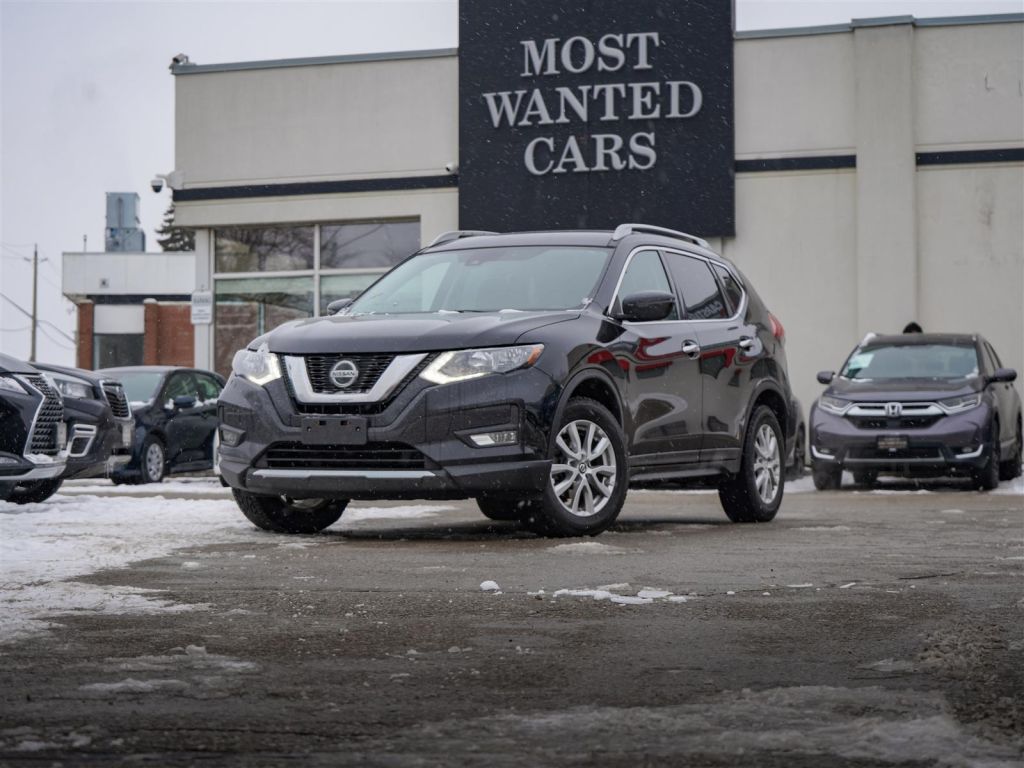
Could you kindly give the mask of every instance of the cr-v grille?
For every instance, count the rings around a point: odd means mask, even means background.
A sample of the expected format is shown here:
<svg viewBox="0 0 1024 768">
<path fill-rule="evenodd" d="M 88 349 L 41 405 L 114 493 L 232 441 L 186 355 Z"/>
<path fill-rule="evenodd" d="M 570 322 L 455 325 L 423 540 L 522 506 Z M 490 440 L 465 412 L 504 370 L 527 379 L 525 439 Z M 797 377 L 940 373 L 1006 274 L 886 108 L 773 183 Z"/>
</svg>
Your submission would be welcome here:
<svg viewBox="0 0 1024 768">
<path fill-rule="evenodd" d="M 59 424 L 63 421 L 64 415 L 63 403 L 55 390 L 49 386 L 44 377 L 40 376 L 29 376 L 25 379 L 43 395 L 44 399 L 38 411 L 33 429 L 28 452 L 36 454 L 55 455 L 59 452 L 58 435 Z"/>
<path fill-rule="evenodd" d="M 398 443 L 370 443 L 361 446 L 339 445 L 308 445 L 282 442 L 272 444 L 264 453 L 259 466 L 271 469 L 335 469 L 340 470 L 363 469 L 367 470 L 382 469 L 425 469 L 427 460 L 424 455 L 410 446 Z"/>
<path fill-rule="evenodd" d="M 104 394 L 114 416 L 118 418 L 127 418 L 130 414 L 130 409 L 123 389 L 121 385 L 111 382 L 104 382 L 102 386 Z"/>
<path fill-rule="evenodd" d="M 333 354 L 329 355 L 305 355 L 306 369 L 313 391 L 319 394 L 331 394 L 341 392 L 353 394 L 370 390 L 391 363 L 396 355 L 390 354 Z M 358 375 L 352 384 L 344 388 L 338 387 L 330 381 L 330 371 L 340 360 L 347 360 L 354 364 L 358 370 Z"/>
</svg>

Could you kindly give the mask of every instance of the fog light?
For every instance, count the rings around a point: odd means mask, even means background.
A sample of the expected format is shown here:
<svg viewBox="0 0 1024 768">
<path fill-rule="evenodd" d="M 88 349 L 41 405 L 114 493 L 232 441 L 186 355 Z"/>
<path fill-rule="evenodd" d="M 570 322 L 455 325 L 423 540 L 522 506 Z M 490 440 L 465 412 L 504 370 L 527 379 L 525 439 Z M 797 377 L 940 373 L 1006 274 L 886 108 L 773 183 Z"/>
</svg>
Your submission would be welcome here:
<svg viewBox="0 0 1024 768">
<path fill-rule="evenodd" d="M 505 430 L 478 434 L 470 436 L 473 443 L 479 447 L 488 447 L 514 444 L 518 442 L 518 434 L 516 430 Z"/>
<path fill-rule="evenodd" d="M 245 431 L 232 428 L 225 425 L 220 425 L 220 438 L 223 445 L 230 447 L 237 447 L 244 439 Z"/>
<path fill-rule="evenodd" d="M 15 465 L 21 463 L 16 459 L 12 458 L 3 456 L 0 456 L 0 466 Z"/>
</svg>

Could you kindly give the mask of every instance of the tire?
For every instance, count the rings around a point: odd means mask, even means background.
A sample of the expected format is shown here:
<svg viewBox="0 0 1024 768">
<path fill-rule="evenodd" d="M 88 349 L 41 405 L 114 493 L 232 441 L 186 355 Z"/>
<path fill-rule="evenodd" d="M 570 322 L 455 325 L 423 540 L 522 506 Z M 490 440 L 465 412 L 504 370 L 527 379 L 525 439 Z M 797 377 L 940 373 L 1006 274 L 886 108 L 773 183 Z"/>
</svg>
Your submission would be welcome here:
<svg viewBox="0 0 1024 768">
<path fill-rule="evenodd" d="M 787 480 L 794 480 L 800 478 L 804 472 L 806 460 L 806 433 L 805 428 L 801 427 L 798 431 L 796 437 L 796 442 L 794 450 L 794 459 L 792 464 L 787 470 L 786 476 Z"/>
<path fill-rule="evenodd" d="M 516 499 L 504 497 L 485 497 L 477 497 L 476 502 L 482 514 L 491 520 L 498 521 L 516 521 L 521 520 L 529 516 L 536 506 L 535 500 L 529 499 Z"/>
<path fill-rule="evenodd" d="M 1021 475 L 1022 469 L 1022 448 L 1024 448 L 1024 437 L 1022 437 L 1022 429 L 1021 422 L 1018 421 L 1014 446 L 1010 456 L 1000 464 L 1000 468 L 999 479 L 1005 481 L 1012 480 Z"/>
<path fill-rule="evenodd" d="M 149 435 L 144 440 L 140 454 L 139 466 L 140 470 L 139 483 L 143 484 L 150 483 L 161 483 L 166 475 L 166 453 L 164 444 L 157 436 Z"/>
<path fill-rule="evenodd" d="M 825 464 L 814 463 L 812 466 L 812 476 L 814 485 L 817 490 L 821 491 L 838 489 L 841 485 L 842 473 L 841 467 L 836 467 Z"/>
<path fill-rule="evenodd" d="M 252 494 L 238 489 L 231 489 L 237 504 L 246 518 L 260 529 L 277 533 L 302 534 L 310 534 L 319 532 L 336 522 L 341 516 L 348 503 L 348 499 L 311 499 L 293 500 L 280 496 L 268 496 Z"/>
<path fill-rule="evenodd" d="M 38 503 L 44 501 L 54 494 L 62 486 L 63 478 L 52 479 L 31 481 L 16 485 L 10 493 L 8 500 L 13 503 L 20 504 Z"/>
<path fill-rule="evenodd" d="M 854 481 L 857 485 L 870 488 L 874 486 L 877 481 L 878 473 L 876 470 L 866 469 L 868 470 L 858 470 L 853 472 Z"/>
<path fill-rule="evenodd" d="M 779 423 L 773 411 L 765 406 L 757 406 L 751 416 L 747 428 L 743 445 L 740 471 L 723 482 L 719 488 L 719 498 L 728 518 L 735 523 L 768 522 L 774 519 L 782 500 L 785 483 L 782 454 L 784 439 Z"/>
<path fill-rule="evenodd" d="M 574 398 L 568 402 L 558 427 L 553 432 L 549 454 L 553 462 L 549 478 L 541 495 L 530 504 L 531 509 L 523 520 L 527 528 L 541 535 L 554 537 L 593 536 L 602 532 L 614 522 L 622 508 L 628 488 L 628 460 L 622 428 L 608 410 L 596 401 L 586 398 Z"/>
<path fill-rule="evenodd" d="M 1000 445 L 998 427 L 997 422 L 991 429 L 992 439 L 989 449 L 989 459 L 984 468 L 975 471 L 973 477 L 975 485 L 978 489 L 988 491 L 997 489 L 1000 479 Z"/>
</svg>

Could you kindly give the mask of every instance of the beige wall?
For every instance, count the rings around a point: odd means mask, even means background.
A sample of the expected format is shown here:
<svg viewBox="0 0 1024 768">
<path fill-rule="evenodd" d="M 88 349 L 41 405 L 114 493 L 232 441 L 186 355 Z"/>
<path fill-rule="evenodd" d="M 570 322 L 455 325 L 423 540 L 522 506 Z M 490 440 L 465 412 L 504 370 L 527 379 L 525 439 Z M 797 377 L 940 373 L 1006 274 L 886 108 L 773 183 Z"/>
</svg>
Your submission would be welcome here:
<svg viewBox="0 0 1024 768">
<path fill-rule="evenodd" d="M 814 372 L 837 367 L 866 331 L 895 332 L 914 319 L 928 330 L 975 331 L 988 335 L 1006 362 L 1024 373 L 1024 163 L 917 166 L 914 152 L 1024 147 L 1024 23 L 946 26 L 857 26 L 846 32 L 737 40 L 735 48 L 736 150 L 737 159 L 857 155 L 857 169 L 739 173 L 736 182 L 737 236 L 714 244 L 741 267 L 786 326 L 793 387 L 807 408 L 820 391 Z M 458 156 L 457 58 L 445 57 L 204 73 L 177 77 L 177 165 L 188 187 L 433 175 Z M 452 189 L 411 192 L 342 194 L 178 203 L 179 221 L 192 226 L 419 216 L 423 243 L 458 224 L 458 194 Z M 208 279 L 206 247 L 197 244 L 197 278 Z M 210 345 L 197 337 L 197 360 Z"/>
</svg>

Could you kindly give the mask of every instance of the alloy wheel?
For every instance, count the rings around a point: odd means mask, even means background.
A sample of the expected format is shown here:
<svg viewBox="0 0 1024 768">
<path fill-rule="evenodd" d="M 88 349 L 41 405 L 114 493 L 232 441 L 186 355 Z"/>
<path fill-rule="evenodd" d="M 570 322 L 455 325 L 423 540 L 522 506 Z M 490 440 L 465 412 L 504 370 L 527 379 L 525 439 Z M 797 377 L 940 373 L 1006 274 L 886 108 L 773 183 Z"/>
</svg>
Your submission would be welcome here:
<svg viewBox="0 0 1024 768">
<path fill-rule="evenodd" d="M 149 477 L 155 480 L 162 478 L 164 470 L 164 453 L 161 445 L 156 442 L 152 442 L 147 448 L 145 456 L 146 469 Z"/>
<path fill-rule="evenodd" d="M 612 443 L 605 431 L 594 422 L 584 419 L 570 422 L 562 428 L 555 440 L 555 455 L 550 475 L 552 488 L 561 505 L 571 514 L 581 517 L 590 517 L 599 513 L 606 505 L 614 492 L 617 476 L 617 464 Z"/>
<path fill-rule="evenodd" d="M 758 494 L 765 505 L 773 502 L 779 489 L 780 479 L 781 460 L 779 443 L 773 429 L 767 424 L 762 424 L 755 435 L 754 473 L 755 483 Z"/>
</svg>

